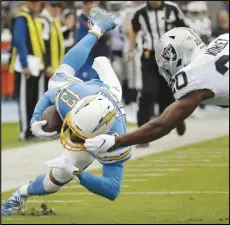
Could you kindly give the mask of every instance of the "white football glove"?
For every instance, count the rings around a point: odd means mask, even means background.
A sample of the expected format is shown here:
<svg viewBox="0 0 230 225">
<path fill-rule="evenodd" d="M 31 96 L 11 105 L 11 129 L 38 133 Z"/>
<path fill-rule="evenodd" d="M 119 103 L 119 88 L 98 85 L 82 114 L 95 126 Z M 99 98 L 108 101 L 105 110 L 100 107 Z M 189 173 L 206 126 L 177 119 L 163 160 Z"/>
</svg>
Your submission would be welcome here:
<svg viewBox="0 0 230 225">
<path fill-rule="evenodd" d="M 109 135 L 100 135 L 90 139 L 86 139 L 84 145 L 88 152 L 89 151 L 99 153 L 103 153 L 105 152 L 113 146 L 115 145 L 115 136 Z"/>
<path fill-rule="evenodd" d="M 45 166 L 49 168 L 57 168 L 65 170 L 69 175 L 79 183 L 80 183 L 80 182 L 77 176 L 73 175 L 74 170 L 75 171 L 79 171 L 79 169 L 71 164 L 71 162 L 66 158 L 60 157 L 56 157 L 58 158 L 55 158 L 51 160 L 45 162 Z"/>
<path fill-rule="evenodd" d="M 36 137 L 43 138 L 45 139 L 55 137 L 53 136 L 57 135 L 57 131 L 51 132 L 46 132 L 41 128 L 48 123 L 47 122 L 46 120 L 45 120 L 41 120 L 43 121 L 36 121 L 31 124 L 31 128 L 32 134 L 36 136 Z"/>
</svg>

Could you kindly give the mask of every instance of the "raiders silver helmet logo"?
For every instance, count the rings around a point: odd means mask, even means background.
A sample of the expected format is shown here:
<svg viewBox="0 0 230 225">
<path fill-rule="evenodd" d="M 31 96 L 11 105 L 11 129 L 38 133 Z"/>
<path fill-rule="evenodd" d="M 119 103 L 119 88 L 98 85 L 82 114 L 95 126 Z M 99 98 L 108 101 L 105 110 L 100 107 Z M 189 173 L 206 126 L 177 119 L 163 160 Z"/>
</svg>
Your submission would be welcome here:
<svg viewBox="0 0 230 225">
<path fill-rule="evenodd" d="M 167 47 L 165 47 L 161 55 L 165 60 L 170 61 L 175 61 L 177 58 L 176 50 L 174 48 L 170 43 Z"/>
</svg>

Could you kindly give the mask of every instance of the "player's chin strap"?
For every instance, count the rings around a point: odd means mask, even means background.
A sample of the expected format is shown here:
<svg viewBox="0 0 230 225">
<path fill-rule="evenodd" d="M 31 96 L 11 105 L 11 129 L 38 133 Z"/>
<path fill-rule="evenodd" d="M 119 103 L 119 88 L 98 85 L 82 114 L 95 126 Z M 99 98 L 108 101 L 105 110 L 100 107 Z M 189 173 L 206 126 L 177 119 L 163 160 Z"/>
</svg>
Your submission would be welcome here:
<svg viewBox="0 0 230 225">
<path fill-rule="evenodd" d="M 61 127 L 60 141 L 64 148 L 69 151 L 84 151 L 86 150 L 83 143 L 73 143 L 70 138 L 69 128 L 76 136 L 77 136 L 83 140 L 87 139 L 86 138 L 82 136 L 77 132 L 71 129 L 72 128 L 68 125 L 70 124 L 69 119 L 69 115 L 71 114 L 67 114 L 67 115 L 64 121 L 63 122 L 62 129 Z"/>
</svg>

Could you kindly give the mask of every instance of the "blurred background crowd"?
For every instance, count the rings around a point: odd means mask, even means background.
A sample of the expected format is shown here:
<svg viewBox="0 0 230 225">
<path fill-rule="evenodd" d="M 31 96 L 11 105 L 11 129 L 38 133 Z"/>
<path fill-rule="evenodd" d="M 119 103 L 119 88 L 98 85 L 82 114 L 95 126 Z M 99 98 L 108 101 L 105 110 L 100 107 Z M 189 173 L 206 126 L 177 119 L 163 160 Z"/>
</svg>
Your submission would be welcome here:
<svg viewBox="0 0 230 225">
<path fill-rule="evenodd" d="M 116 16 L 118 25 L 115 29 L 102 37 L 96 44 L 92 50 L 87 61 L 76 76 L 86 81 L 97 78 L 96 72 L 91 68 L 94 58 L 98 56 L 105 56 L 109 58 L 123 88 L 123 99 L 126 109 L 128 123 L 136 123 L 140 126 L 152 117 L 157 116 L 173 101 L 171 90 L 167 89 L 166 84 L 158 76 L 158 70 L 153 58 L 154 44 L 164 32 L 174 27 L 183 26 L 191 27 L 203 40 L 207 44 L 219 35 L 229 32 L 229 1 L 173 1 L 169 2 L 159 1 L 38 1 L 2 1 L 1 40 L 2 95 L 2 102 L 9 108 L 5 112 L 5 118 L 15 118 L 14 114 L 18 114 L 16 120 L 20 121 L 21 129 L 20 140 L 29 140 L 32 135 L 29 130 L 28 124 L 37 101 L 46 90 L 48 81 L 60 63 L 64 53 L 83 38 L 88 33 L 88 17 L 91 8 L 98 6 L 108 10 Z M 181 136 L 185 131 L 185 124 L 181 124 L 177 131 Z M 35 54 L 37 44 L 41 47 L 41 52 Z M 35 22 L 33 26 L 27 13 L 32 16 Z M 151 38 L 152 49 L 146 47 Z M 32 31 L 34 25 L 37 30 L 36 36 Z M 146 9 L 149 14 L 145 17 L 143 9 Z M 168 25 L 163 30 L 163 23 Z M 206 110 L 202 105 L 199 110 Z M 163 15 L 162 12 L 168 12 L 168 15 Z M 41 61 L 35 61 L 40 57 Z M 16 106 L 16 112 L 12 113 Z M 38 69 L 37 63 L 41 64 Z M 18 17 L 23 17 L 23 20 Z"/>
</svg>

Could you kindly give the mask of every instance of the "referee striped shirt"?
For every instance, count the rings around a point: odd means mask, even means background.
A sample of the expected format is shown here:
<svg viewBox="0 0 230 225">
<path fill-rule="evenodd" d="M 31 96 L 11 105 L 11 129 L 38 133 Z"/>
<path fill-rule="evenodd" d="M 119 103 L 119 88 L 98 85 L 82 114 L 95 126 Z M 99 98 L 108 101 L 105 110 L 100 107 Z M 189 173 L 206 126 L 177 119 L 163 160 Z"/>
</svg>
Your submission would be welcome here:
<svg viewBox="0 0 230 225">
<path fill-rule="evenodd" d="M 169 30 L 175 27 L 187 27 L 185 20 L 185 16 L 177 4 L 169 1 L 162 1 L 162 5 L 158 8 L 151 8 L 148 3 L 144 4 L 137 8 L 133 16 L 132 20 L 132 24 L 134 32 L 137 33 L 142 29 L 144 39 L 143 48 L 146 50 L 154 51 L 156 44 L 162 35 Z"/>
</svg>

